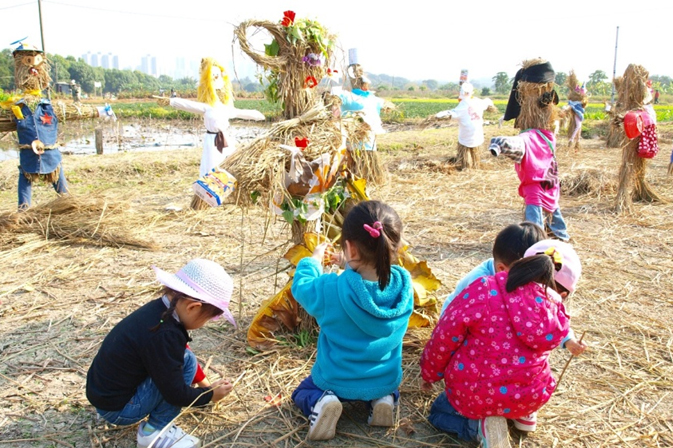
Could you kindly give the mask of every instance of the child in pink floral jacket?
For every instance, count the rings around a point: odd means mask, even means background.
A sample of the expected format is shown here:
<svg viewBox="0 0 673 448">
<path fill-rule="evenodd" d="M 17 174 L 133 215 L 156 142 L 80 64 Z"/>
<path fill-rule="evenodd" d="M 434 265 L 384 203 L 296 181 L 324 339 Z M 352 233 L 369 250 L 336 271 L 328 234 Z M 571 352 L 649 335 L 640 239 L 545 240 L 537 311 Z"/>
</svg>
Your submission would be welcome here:
<svg viewBox="0 0 673 448">
<path fill-rule="evenodd" d="M 560 345 L 569 332 L 569 317 L 566 313 L 559 290 L 565 295 L 574 288 L 582 268 L 571 245 L 553 241 L 539 254 L 534 253 L 514 263 L 508 272 L 502 272 L 476 280 L 460 293 L 444 312 L 422 354 L 421 363 L 424 390 L 431 390 L 431 383 L 444 379 L 445 391 L 433 404 L 431 423 L 439 429 L 454 433 L 466 440 L 482 440 L 486 447 L 509 447 L 506 419 L 520 419 L 533 414 L 549 400 L 556 386 L 548 360 L 551 350 Z M 555 278 L 564 280 L 565 286 L 557 285 Z"/>
</svg>

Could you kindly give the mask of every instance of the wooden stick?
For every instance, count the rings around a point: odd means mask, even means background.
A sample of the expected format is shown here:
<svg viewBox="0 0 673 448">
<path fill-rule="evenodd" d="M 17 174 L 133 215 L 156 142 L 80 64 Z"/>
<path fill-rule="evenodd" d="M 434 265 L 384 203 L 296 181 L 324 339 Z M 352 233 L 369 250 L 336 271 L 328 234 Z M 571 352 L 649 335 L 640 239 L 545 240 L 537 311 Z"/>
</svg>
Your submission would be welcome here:
<svg viewBox="0 0 673 448">
<path fill-rule="evenodd" d="M 557 382 L 556 387 L 560 384 L 564 374 L 570 363 L 574 357 L 575 356 L 571 354 L 571 356 L 567 361 L 561 373 Z M 587 334 L 585 330 L 579 340 L 579 343 L 581 343 L 585 334 Z"/>
</svg>

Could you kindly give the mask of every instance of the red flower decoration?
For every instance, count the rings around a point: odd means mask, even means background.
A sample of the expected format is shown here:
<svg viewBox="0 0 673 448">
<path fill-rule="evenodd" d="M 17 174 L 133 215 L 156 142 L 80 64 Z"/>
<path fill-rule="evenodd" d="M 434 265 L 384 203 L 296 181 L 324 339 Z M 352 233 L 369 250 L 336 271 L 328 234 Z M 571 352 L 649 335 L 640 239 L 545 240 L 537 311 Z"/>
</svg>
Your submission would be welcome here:
<svg viewBox="0 0 673 448">
<path fill-rule="evenodd" d="M 304 82 L 304 88 L 313 88 L 317 86 L 318 84 L 318 82 L 314 76 L 307 76 Z"/>
<path fill-rule="evenodd" d="M 299 148 L 305 149 L 308 145 L 309 143 L 309 139 L 304 137 L 305 138 L 295 137 L 294 142 L 295 140 L 295 146 Z"/>
<path fill-rule="evenodd" d="M 295 17 L 295 12 L 288 10 L 289 11 L 284 11 L 284 16 L 282 20 L 281 25 L 286 27 L 290 26 L 294 23 Z"/>
</svg>

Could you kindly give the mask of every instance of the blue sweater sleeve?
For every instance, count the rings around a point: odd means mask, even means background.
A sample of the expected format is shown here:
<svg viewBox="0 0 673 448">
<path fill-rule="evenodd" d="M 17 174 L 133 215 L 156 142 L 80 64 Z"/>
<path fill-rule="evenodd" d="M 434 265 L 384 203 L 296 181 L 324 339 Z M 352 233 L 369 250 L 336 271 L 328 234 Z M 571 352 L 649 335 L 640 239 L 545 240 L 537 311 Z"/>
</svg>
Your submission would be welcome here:
<svg viewBox="0 0 673 448">
<path fill-rule="evenodd" d="M 468 287 L 475 280 L 484 276 L 495 275 L 494 258 L 489 258 L 473 269 L 461 279 L 458 282 L 454 291 L 445 299 L 440 315 L 443 314 L 446 309 L 459 293 Z"/>
<path fill-rule="evenodd" d="M 325 291 L 330 291 L 336 294 L 336 274 L 327 274 L 323 275 L 321 263 L 311 257 L 307 257 L 299 261 L 296 269 L 292 286 L 291 291 L 294 297 L 297 301 L 308 313 L 319 321 L 325 312 L 325 301 L 326 303 Z M 329 287 L 329 283 L 335 283 Z"/>
</svg>

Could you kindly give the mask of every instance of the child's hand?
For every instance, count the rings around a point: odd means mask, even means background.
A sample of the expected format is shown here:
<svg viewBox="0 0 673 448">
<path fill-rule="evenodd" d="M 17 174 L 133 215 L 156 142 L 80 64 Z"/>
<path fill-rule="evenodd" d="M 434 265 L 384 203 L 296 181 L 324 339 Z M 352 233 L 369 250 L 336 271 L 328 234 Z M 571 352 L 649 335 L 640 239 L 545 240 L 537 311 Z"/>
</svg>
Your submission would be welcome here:
<svg viewBox="0 0 673 448">
<path fill-rule="evenodd" d="M 312 255 L 312 258 L 319 262 L 322 265 L 327 265 L 326 252 L 331 244 L 326 242 L 318 245 L 315 248 Z"/>
<path fill-rule="evenodd" d="M 212 384 L 213 390 L 213 396 L 211 402 L 215 403 L 219 401 L 230 393 L 233 389 L 233 385 L 228 381 L 230 380 L 222 379 L 217 381 Z"/>
<path fill-rule="evenodd" d="M 342 251 L 336 249 L 330 245 L 325 255 L 326 259 L 326 265 L 332 264 L 337 265 L 340 269 L 344 269 L 346 264 L 346 260 L 344 255 Z"/>
<path fill-rule="evenodd" d="M 424 380 L 422 380 L 421 385 L 421 390 L 424 392 L 432 392 L 433 388 L 433 387 L 432 383 L 430 383 Z"/>
<path fill-rule="evenodd" d="M 581 354 L 586 350 L 588 346 L 582 342 L 580 342 L 575 339 L 570 339 L 565 343 L 565 347 L 573 356 L 577 356 Z"/>
</svg>

